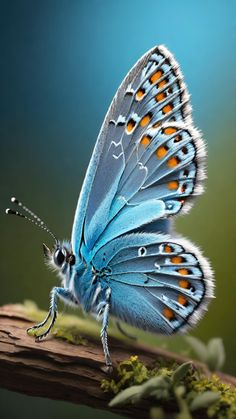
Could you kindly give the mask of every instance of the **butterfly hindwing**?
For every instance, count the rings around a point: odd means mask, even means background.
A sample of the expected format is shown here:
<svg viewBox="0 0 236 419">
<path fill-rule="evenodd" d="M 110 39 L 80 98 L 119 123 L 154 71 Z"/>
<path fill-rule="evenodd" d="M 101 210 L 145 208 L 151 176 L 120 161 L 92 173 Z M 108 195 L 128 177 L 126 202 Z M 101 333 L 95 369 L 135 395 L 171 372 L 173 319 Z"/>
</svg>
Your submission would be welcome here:
<svg viewBox="0 0 236 419">
<path fill-rule="evenodd" d="M 111 314 L 134 326 L 155 332 L 167 334 L 185 330 L 196 323 L 203 313 L 213 294 L 213 287 L 211 270 L 209 264 L 197 248 L 184 239 L 154 234 L 138 233 L 119 237 L 105 245 L 94 255 L 93 263 L 97 270 L 109 265 L 109 272 L 108 276 L 111 289 Z"/>
</svg>

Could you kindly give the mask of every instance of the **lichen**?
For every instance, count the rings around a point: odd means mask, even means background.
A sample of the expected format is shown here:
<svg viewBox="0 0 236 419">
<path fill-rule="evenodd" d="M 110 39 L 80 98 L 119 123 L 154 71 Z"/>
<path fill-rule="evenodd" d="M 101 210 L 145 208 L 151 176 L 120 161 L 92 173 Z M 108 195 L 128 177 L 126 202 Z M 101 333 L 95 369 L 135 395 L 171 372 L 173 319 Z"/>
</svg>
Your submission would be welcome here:
<svg viewBox="0 0 236 419">
<path fill-rule="evenodd" d="M 150 413 L 151 418 L 165 417 L 165 413 L 171 418 L 194 418 L 231 419 L 236 418 L 236 389 L 222 382 L 216 375 L 206 376 L 203 371 L 194 367 L 189 362 L 176 367 L 176 364 L 161 365 L 160 363 L 150 367 L 145 366 L 136 356 L 132 356 L 127 360 L 120 363 L 116 369 L 114 378 L 102 380 L 101 387 L 103 391 L 116 395 L 110 403 L 110 406 L 114 406 L 131 403 L 139 403 L 144 399 L 149 399 L 151 408 Z"/>
<path fill-rule="evenodd" d="M 69 343 L 77 345 L 85 345 L 87 344 L 87 340 L 83 337 L 81 335 L 76 328 L 68 328 L 64 327 L 58 328 L 60 327 L 55 327 L 52 333 L 54 337 L 67 341 Z"/>
<path fill-rule="evenodd" d="M 139 361 L 137 356 L 131 356 L 128 360 L 121 362 L 118 366 L 116 372 L 117 380 L 113 379 L 109 380 L 103 379 L 101 383 L 101 387 L 103 391 L 107 392 L 111 391 L 114 394 L 116 394 L 123 389 L 129 387 L 133 385 L 140 384 L 150 378 L 150 371 L 146 368 L 144 364 Z"/>
<path fill-rule="evenodd" d="M 129 359 L 122 362 L 118 365 L 114 375 L 117 377 L 110 380 L 108 379 L 103 379 L 101 383 L 101 387 L 103 391 L 107 392 L 111 392 L 114 394 L 116 394 L 122 390 L 133 385 L 141 384 L 151 378 L 158 375 L 163 376 L 169 376 L 172 374 L 174 366 L 177 364 L 172 362 L 173 368 L 162 366 L 162 363 L 155 363 L 155 366 L 152 368 L 148 368 L 139 360 L 137 355 L 132 355 Z"/>
<path fill-rule="evenodd" d="M 220 419 L 227 418 L 231 419 L 236 418 L 236 389 L 231 386 L 220 381 L 219 377 L 214 374 L 209 377 L 205 376 L 196 371 L 192 376 L 188 386 L 189 392 L 192 392 L 192 397 L 197 394 L 202 393 L 206 391 L 211 391 L 219 393 L 219 400 L 213 405 L 209 407 L 207 413 L 209 418 L 216 418 L 216 417 Z"/>
</svg>

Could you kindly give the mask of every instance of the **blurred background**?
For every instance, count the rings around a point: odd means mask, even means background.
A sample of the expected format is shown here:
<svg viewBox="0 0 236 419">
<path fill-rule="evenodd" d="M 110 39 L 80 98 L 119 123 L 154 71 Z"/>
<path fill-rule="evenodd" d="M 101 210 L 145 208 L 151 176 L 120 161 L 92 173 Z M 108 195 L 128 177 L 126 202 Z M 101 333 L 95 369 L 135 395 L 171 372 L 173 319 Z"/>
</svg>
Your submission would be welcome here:
<svg viewBox="0 0 236 419">
<path fill-rule="evenodd" d="M 12 195 L 18 197 L 43 218 L 59 238 L 70 238 L 72 223 L 78 196 L 99 129 L 111 100 L 124 76 L 139 57 L 154 45 L 163 43 L 173 52 L 183 71 L 191 96 L 195 124 L 201 129 L 208 146 L 208 177 L 206 193 L 198 199 L 190 214 L 180 218 L 176 223 L 176 229 L 201 247 L 212 263 L 216 279 L 216 298 L 211 305 L 207 314 L 191 334 L 205 341 L 217 336 L 222 337 L 226 350 L 225 373 L 236 374 L 235 308 L 236 300 L 235 249 L 235 218 L 236 204 L 235 195 L 236 173 L 235 167 L 236 141 L 235 129 L 236 65 L 235 45 L 236 41 L 235 17 L 236 13 L 236 2 L 173 0 L 168 1 L 90 0 L 8 1 L 0 1 L 1 76 L 0 151 L 1 187 L 0 191 L 1 279 L 0 303 L 21 302 L 25 299 L 34 299 L 41 308 L 47 309 L 50 289 L 58 283 L 55 275 L 47 270 L 43 263 L 42 242 L 52 245 L 47 235 L 23 220 L 4 216 L 4 209 L 9 206 L 9 200 Z M 35 418 L 45 416 L 49 418 L 75 417 L 106 418 L 114 416 L 69 404 L 32 398 L 0 390 L 1 409 L 4 417 L 11 418 L 18 417 L 19 408 L 26 419 L 30 417 L 33 408 Z M 173 349 L 178 346 L 174 338 L 171 343 Z"/>
</svg>

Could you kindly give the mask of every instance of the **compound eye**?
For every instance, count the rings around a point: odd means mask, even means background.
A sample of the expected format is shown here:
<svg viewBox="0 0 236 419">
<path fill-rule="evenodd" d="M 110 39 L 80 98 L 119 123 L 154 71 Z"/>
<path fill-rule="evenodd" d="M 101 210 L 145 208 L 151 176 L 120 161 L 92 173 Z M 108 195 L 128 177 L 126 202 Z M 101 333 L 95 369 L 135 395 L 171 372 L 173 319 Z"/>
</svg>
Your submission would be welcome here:
<svg viewBox="0 0 236 419">
<path fill-rule="evenodd" d="M 58 249 L 57 249 L 54 254 L 54 261 L 57 266 L 61 267 L 65 260 L 66 256 L 63 251 L 64 250 Z"/>
<path fill-rule="evenodd" d="M 69 263 L 72 267 L 74 265 L 76 260 L 75 261 L 75 257 L 72 253 L 69 258 Z"/>
</svg>

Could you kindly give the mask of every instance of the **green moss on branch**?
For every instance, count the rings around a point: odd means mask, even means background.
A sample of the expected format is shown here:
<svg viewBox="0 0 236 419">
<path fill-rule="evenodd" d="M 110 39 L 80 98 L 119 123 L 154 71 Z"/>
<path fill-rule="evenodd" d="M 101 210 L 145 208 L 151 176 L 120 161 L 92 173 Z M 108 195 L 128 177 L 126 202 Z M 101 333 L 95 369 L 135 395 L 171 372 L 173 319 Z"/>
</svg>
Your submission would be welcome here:
<svg viewBox="0 0 236 419">
<path fill-rule="evenodd" d="M 115 378 L 102 380 L 101 387 L 104 391 L 116 395 L 110 402 L 111 407 L 129 404 L 137 404 L 142 403 L 145 399 L 149 401 L 151 407 L 150 416 L 153 419 L 164 417 L 168 414 L 170 418 L 186 419 L 197 418 L 232 419 L 236 417 L 236 389 L 220 381 L 219 377 L 213 374 L 209 378 L 199 369 L 194 368 L 191 363 L 186 363 L 178 366 L 174 363 L 166 363 L 166 365 L 158 363 L 151 368 L 146 367 L 136 356 L 132 356 L 127 360 L 120 363 L 117 368 Z"/>
</svg>

